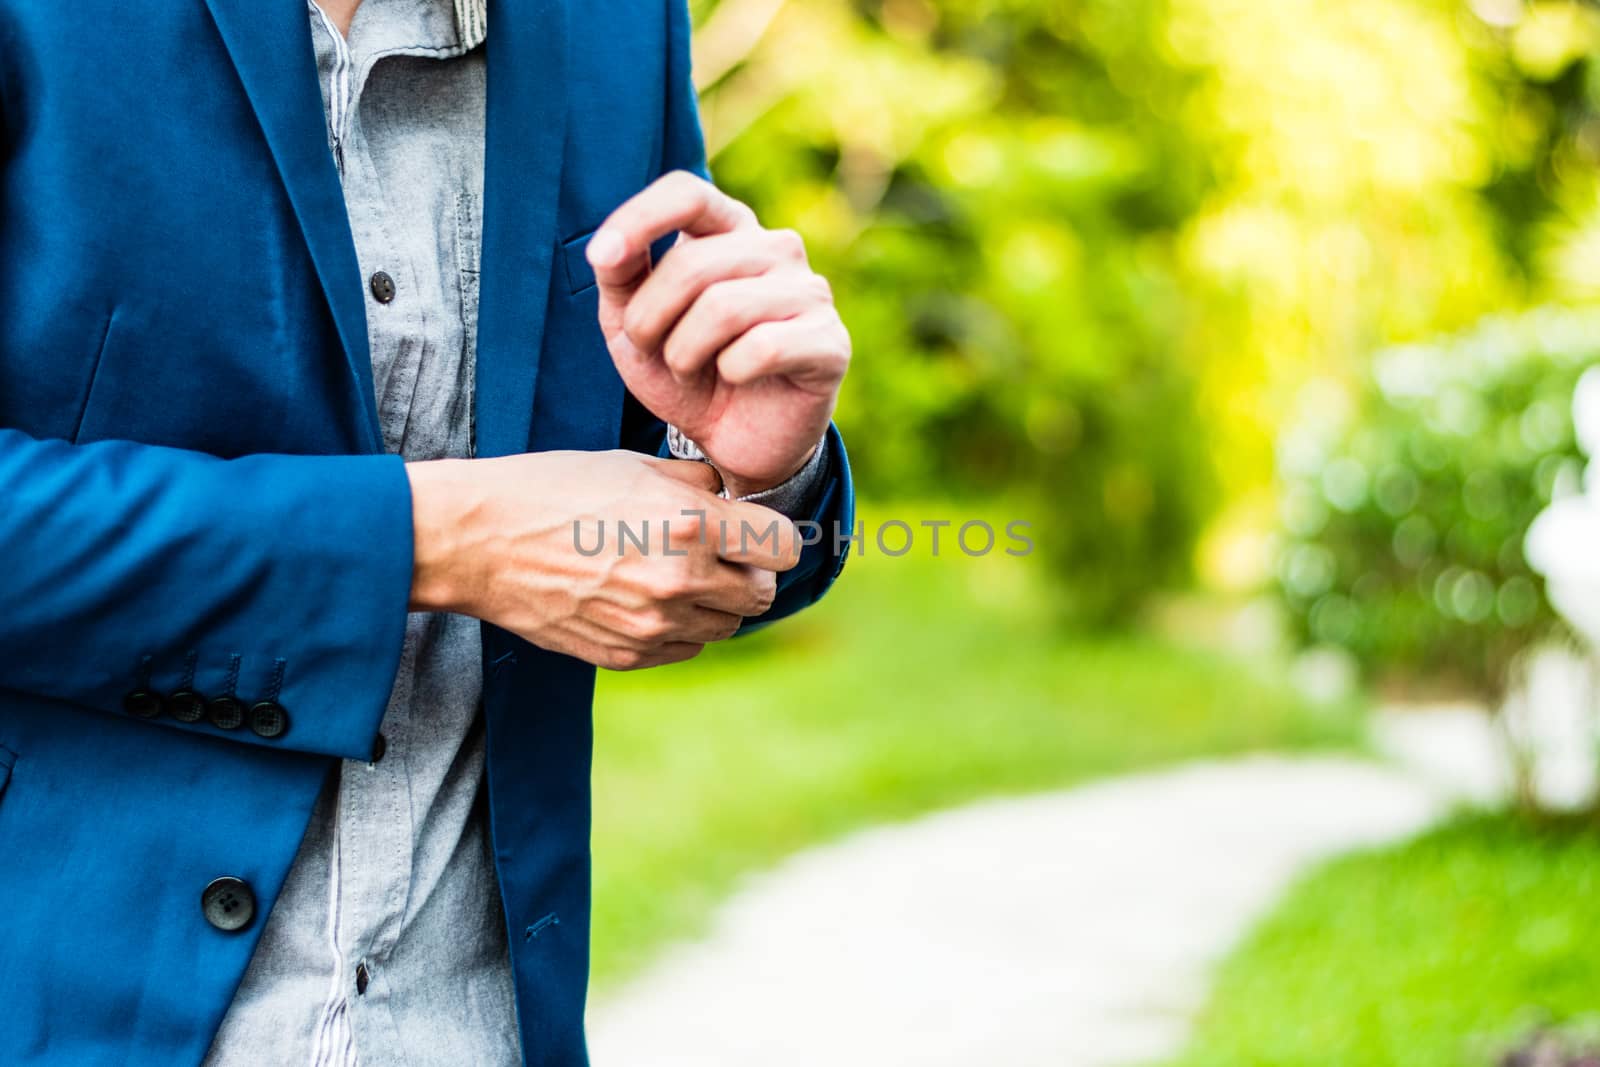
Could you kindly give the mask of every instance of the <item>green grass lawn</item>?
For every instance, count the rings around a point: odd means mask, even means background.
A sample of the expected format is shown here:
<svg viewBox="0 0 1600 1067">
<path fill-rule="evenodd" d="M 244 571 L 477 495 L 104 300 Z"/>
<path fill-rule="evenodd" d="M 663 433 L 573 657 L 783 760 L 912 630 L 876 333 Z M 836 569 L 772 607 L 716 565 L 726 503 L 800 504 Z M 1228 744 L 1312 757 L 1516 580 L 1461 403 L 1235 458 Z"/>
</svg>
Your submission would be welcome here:
<svg viewBox="0 0 1600 1067">
<path fill-rule="evenodd" d="M 1003 555 L 970 560 L 957 554 L 933 560 L 857 558 L 826 602 L 777 628 L 710 650 L 690 664 L 630 675 L 603 675 L 596 709 L 594 968 L 600 985 L 633 970 L 666 940 L 696 933 L 739 876 L 858 826 L 906 817 L 985 796 L 1042 789 L 1183 758 L 1252 749 L 1351 743 L 1356 731 L 1352 709 L 1310 709 L 1278 672 L 1150 638 L 1076 640 L 1053 633 L 1039 595 L 1039 575 L 1024 562 Z"/>
<path fill-rule="evenodd" d="M 1185 1067 L 1491 1067 L 1507 1044 L 1544 1017 L 1556 1022 L 1600 1010 L 1600 830 L 1575 828 L 1534 830 L 1504 817 L 1464 819 L 1406 845 L 1337 860 L 1299 885 L 1223 967 L 1189 1052 L 1173 1064 Z"/>
</svg>

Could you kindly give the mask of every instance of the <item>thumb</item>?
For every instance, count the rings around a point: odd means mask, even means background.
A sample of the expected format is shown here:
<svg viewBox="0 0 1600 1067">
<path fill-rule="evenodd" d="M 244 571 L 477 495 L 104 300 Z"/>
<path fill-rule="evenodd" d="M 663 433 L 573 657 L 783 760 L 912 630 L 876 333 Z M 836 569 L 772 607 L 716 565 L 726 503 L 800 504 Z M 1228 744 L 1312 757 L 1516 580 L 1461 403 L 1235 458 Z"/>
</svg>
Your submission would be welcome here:
<svg viewBox="0 0 1600 1067">
<path fill-rule="evenodd" d="M 721 475 L 708 463 L 697 460 L 657 459 L 652 459 L 654 467 L 662 474 L 708 493 L 715 494 L 719 493 L 723 487 Z"/>
</svg>

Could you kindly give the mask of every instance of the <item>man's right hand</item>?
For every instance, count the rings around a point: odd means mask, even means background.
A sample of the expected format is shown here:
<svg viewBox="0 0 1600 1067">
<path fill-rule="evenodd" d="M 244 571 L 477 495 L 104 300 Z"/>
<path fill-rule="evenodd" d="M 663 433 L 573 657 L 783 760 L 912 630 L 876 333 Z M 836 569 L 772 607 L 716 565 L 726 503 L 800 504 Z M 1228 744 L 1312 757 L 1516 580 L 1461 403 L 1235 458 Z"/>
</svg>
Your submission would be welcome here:
<svg viewBox="0 0 1600 1067">
<path fill-rule="evenodd" d="M 627 451 L 538 453 L 490 459 L 409 463 L 414 519 L 413 611 L 452 611 L 486 620 L 543 647 L 610 669 L 636 669 L 689 659 L 707 643 L 731 637 L 744 618 L 764 614 L 775 598 L 776 574 L 799 562 L 799 537 L 791 521 L 766 508 L 718 498 L 718 473 L 705 463 L 658 459 Z M 618 536 L 622 524 L 647 543 L 645 551 Z M 761 540 L 775 520 L 779 538 Z"/>
</svg>

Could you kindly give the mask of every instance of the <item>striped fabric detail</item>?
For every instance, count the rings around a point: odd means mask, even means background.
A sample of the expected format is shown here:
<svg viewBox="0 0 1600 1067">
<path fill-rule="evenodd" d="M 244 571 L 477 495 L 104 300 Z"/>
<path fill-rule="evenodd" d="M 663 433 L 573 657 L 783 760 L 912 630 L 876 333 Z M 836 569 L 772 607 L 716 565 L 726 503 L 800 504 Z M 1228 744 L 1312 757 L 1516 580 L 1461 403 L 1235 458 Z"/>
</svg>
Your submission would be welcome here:
<svg viewBox="0 0 1600 1067">
<path fill-rule="evenodd" d="M 350 1016 L 348 960 L 339 937 L 341 919 L 342 857 L 336 830 L 329 873 L 326 938 L 332 964 L 327 994 L 320 1010 L 312 1045 L 309 1067 L 360 1067 Z M 343 147 L 348 134 L 354 91 L 352 80 L 354 61 L 348 41 L 315 0 L 307 0 L 308 7 L 327 33 L 332 45 L 334 61 L 327 88 L 327 103 L 330 146 L 341 174 L 344 170 Z M 486 0 L 453 0 L 460 47 L 468 51 L 481 45 L 486 38 Z M 339 821 L 336 806 L 333 822 L 337 828 Z"/>
<path fill-rule="evenodd" d="M 458 33 L 462 47 L 469 51 L 484 43 L 486 37 L 488 0 L 454 0 L 455 13 Z"/>
<path fill-rule="evenodd" d="M 330 862 L 326 936 L 333 964 L 329 989 L 320 1013 L 312 1047 L 309 1067 L 358 1067 L 353 1031 L 349 1017 L 347 960 L 339 940 L 339 930 L 341 918 L 341 849 L 339 835 L 335 828 Z M 339 799 L 335 795 L 334 826 L 338 826 Z"/>
<path fill-rule="evenodd" d="M 331 72 L 327 95 L 330 146 L 340 173 L 344 170 L 343 146 L 348 130 L 348 122 L 352 96 L 351 75 L 353 60 L 348 41 L 315 0 L 307 0 L 309 8 L 320 21 L 331 40 L 334 52 L 334 66 Z"/>
</svg>

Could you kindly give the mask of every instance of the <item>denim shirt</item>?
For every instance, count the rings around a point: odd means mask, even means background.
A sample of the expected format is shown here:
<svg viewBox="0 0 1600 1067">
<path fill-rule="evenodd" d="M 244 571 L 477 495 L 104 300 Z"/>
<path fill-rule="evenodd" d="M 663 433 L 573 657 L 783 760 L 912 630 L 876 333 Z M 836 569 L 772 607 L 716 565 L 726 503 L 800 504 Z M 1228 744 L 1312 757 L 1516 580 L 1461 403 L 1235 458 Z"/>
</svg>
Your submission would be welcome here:
<svg viewBox="0 0 1600 1067">
<path fill-rule="evenodd" d="M 486 809 L 480 623 L 463 615 L 410 614 L 402 658 L 372 761 L 342 763 L 333 770 L 255 953 L 205 1062 L 216 1067 L 265 1064 L 520 1064 L 521 1060 L 509 955 Z M 469 457 L 473 451 L 473 404 L 485 119 L 485 0 L 363 0 L 345 39 L 314 3 L 307 4 L 327 118 L 329 146 L 339 170 L 363 284 L 374 385 L 385 447 L 409 460 Z M 794 515 L 807 506 L 828 464 L 822 448 L 790 482 L 749 498 Z M 671 433 L 672 453 L 698 459 L 693 443 Z"/>
<path fill-rule="evenodd" d="M 480 624 L 462 616 L 417 613 L 409 617 L 401 662 L 381 730 L 383 748 L 370 763 L 344 762 L 331 774 L 289 876 L 207 1060 L 207 1064 L 515 1064 L 521 1061 L 508 949 L 485 812 Z M 313 4 L 308 10 L 328 120 L 329 145 L 339 169 L 363 283 L 373 375 L 385 447 L 411 461 L 471 455 L 474 345 L 483 172 L 485 77 L 482 0 L 364 0 L 345 39 Z"/>
</svg>

